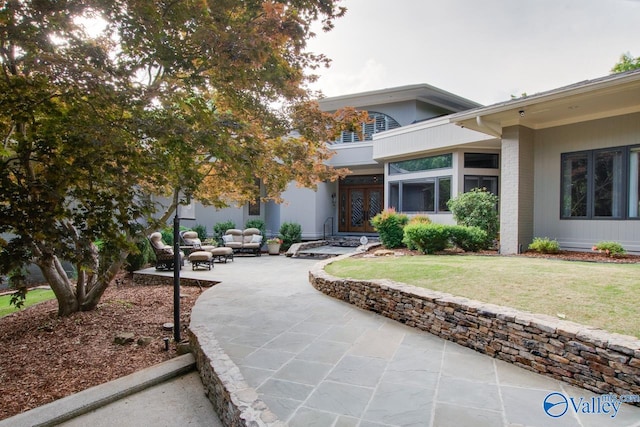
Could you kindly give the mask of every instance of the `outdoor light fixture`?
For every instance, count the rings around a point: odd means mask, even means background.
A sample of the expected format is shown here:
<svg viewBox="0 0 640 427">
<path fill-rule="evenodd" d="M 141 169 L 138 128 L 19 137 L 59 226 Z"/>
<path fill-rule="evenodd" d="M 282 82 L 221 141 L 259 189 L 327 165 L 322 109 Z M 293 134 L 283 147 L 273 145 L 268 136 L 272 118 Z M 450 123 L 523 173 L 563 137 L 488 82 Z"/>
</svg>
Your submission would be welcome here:
<svg viewBox="0 0 640 427">
<path fill-rule="evenodd" d="M 336 193 L 332 193 L 331 196 L 332 205 L 335 207 L 336 206 L 336 202 L 337 198 Z"/>
<path fill-rule="evenodd" d="M 174 317 L 174 339 L 177 343 L 181 342 L 180 309 L 180 270 L 182 262 L 179 243 L 180 237 L 179 233 L 180 227 L 180 219 L 195 220 L 195 208 L 190 193 L 186 193 L 186 200 L 179 198 L 179 193 L 176 193 L 175 198 L 176 208 L 173 223 L 174 255 L 174 276 L 173 287 Z"/>
<path fill-rule="evenodd" d="M 519 110 L 519 113 L 520 117 L 524 117 L 525 115 L 525 111 L 523 110 Z"/>
</svg>

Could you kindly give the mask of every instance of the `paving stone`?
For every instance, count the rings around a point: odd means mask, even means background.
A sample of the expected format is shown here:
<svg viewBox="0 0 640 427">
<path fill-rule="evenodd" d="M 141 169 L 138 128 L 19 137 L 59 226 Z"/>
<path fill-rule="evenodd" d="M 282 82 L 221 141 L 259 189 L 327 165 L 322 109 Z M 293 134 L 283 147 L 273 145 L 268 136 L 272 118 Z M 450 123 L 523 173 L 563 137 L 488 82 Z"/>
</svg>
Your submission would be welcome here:
<svg viewBox="0 0 640 427">
<path fill-rule="evenodd" d="M 375 387 L 384 372 L 387 364 L 383 359 L 347 355 L 341 359 L 327 377 L 327 380 L 337 382 L 361 386 Z"/>
<path fill-rule="evenodd" d="M 468 381 L 463 379 L 442 376 L 440 379 L 436 400 L 439 402 L 474 408 L 492 410 L 498 411 L 502 410 L 498 388 L 495 384 L 487 384 L 479 382 Z"/>
<path fill-rule="evenodd" d="M 298 359 L 326 363 L 335 363 L 342 358 L 349 348 L 351 344 L 342 342 L 318 340 L 310 344 L 306 349 L 299 353 L 296 357 Z"/>
<path fill-rule="evenodd" d="M 333 364 L 320 363 L 296 359 L 290 361 L 274 374 L 272 378 L 287 380 L 315 386 L 321 382 L 334 367 Z"/>
<path fill-rule="evenodd" d="M 354 417 L 360 417 L 365 409 L 374 389 L 343 384 L 324 381 L 316 388 L 305 403 L 305 406 L 321 410 Z"/>
<path fill-rule="evenodd" d="M 473 408 L 469 408 L 453 405 L 441 403 L 436 403 L 435 408 L 434 420 L 433 425 L 440 427 L 458 427 L 463 426 L 488 427 L 503 426 L 502 412 L 497 411 L 493 411 Z"/>
<path fill-rule="evenodd" d="M 287 381 L 276 379 L 267 379 L 257 390 L 257 392 L 266 396 L 270 396 L 280 398 L 285 398 L 294 400 L 303 401 L 307 398 L 314 388 L 313 386 Z"/>
<path fill-rule="evenodd" d="M 334 421 L 337 417 L 337 415 L 308 408 L 300 407 L 288 422 L 288 427 L 325 427 L 333 425 Z"/>
<path fill-rule="evenodd" d="M 364 420 L 392 425 L 406 426 L 429 425 L 430 420 L 434 394 L 434 390 L 421 387 L 400 384 L 382 383 L 376 390 L 370 403 L 363 417 Z"/>
</svg>

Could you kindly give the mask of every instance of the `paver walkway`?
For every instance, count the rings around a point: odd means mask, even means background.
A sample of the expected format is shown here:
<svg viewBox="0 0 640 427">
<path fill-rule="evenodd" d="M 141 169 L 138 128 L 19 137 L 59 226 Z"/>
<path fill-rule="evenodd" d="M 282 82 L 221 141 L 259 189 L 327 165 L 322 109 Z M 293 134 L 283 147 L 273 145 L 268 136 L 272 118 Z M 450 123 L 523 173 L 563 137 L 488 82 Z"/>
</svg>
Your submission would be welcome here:
<svg viewBox="0 0 640 427">
<path fill-rule="evenodd" d="M 315 290 L 308 282 L 308 271 L 315 260 L 263 256 L 259 257 L 237 257 L 234 263 L 216 265 L 211 272 L 192 272 L 183 270 L 185 275 L 208 275 L 222 282 L 202 294 L 192 312 L 191 323 L 213 335 L 240 369 L 247 382 L 254 387 L 273 412 L 291 426 L 361 426 L 549 426 L 640 426 L 640 408 L 624 404 L 613 418 L 610 414 L 586 414 L 582 404 L 578 415 L 569 402 L 567 413 L 554 419 L 543 411 L 543 402 L 548 393 L 557 392 L 578 402 L 596 402 L 597 395 L 527 371 L 334 299 Z"/>
</svg>

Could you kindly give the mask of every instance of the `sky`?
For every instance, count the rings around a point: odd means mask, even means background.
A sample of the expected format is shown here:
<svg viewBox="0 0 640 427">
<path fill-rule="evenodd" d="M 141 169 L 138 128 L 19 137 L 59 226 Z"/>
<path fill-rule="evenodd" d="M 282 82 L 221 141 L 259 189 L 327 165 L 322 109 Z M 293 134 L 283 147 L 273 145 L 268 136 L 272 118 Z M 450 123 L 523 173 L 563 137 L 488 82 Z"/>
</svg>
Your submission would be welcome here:
<svg viewBox="0 0 640 427">
<path fill-rule="evenodd" d="M 640 56 L 640 0 L 343 0 L 339 3 L 348 9 L 346 16 L 335 21 L 335 29 L 327 33 L 316 29 L 317 36 L 308 42 L 308 50 L 328 56 L 333 61 L 329 69 L 315 70 L 321 79 L 311 87 L 329 97 L 420 83 L 425 83 L 485 105 L 509 100 L 512 95 L 532 94 L 607 75 L 623 53 Z"/>
</svg>

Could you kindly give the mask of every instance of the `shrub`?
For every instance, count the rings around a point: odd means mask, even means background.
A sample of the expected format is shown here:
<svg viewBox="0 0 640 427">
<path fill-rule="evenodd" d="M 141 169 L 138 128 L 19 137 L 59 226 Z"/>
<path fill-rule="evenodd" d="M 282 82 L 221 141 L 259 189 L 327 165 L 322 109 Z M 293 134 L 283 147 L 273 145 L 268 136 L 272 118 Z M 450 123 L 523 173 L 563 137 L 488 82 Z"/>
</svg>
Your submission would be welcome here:
<svg viewBox="0 0 640 427">
<path fill-rule="evenodd" d="M 236 223 L 231 220 L 222 222 L 216 223 L 213 228 L 213 236 L 216 241 L 220 244 L 222 244 L 222 237 L 228 229 L 236 229 Z"/>
<path fill-rule="evenodd" d="M 459 225 L 479 227 L 487 233 L 487 237 L 491 242 L 497 237 L 499 228 L 499 219 L 497 209 L 498 197 L 484 189 L 475 188 L 469 192 L 461 194 L 447 202 L 447 205 L 453 214 L 454 218 Z"/>
<path fill-rule="evenodd" d="M 426 215 L 415 215 L 409 219 L 409 224 L 419 223 L 422 224 L 428 224 L 432 223 L 431 219 Z"/>
<path fill-rule="evenodd" d="M 408 217 L 404 214 L 397 213 L 393 208 L 383 210 L 383 211 L 375 216 L 371 219 L 371 223 L 377 232 L 379 233 L 380 239 L 384 246 L 388 248 L 395 248 L 403 246 L 404 228 L 408 221 Z"/>
<path fill-rule="evenodd" d="M 245 227 L 246 228 L 255 228 L 259 229 L 262 235 L 265 236 L 266 232 L 266 226 L 264 221 L 260 219 L 251 219 L 246 222 Z"/>
<path fill-rule="evenodd" d="M 560 248 L 559 244 L 556 240 L 552 240 L 546 237 L 542 238 L 537 237 L 533 239 L 533 241 L 528 247 L 528 249 L 539 253 L 548 254 L 555 254 L 559 252 Z"/>
<path fill-rule="evenodd" d="M 594 250 L 599 252 L 604 253 L 608 256 L 613 257 L 620 256 L 626 254 L 625 249 L 619 243 L 610 241 L 601 241 L 591 248 Z"/>
<path fill-rule="evenodd" d="M 162 239 L 164 243 L 168 245 L 173 246 L 174 242 L 173 237 L 173 226 L 169 227 L 167 227 L 162 230 L 161 231 Z M 187 231 L 192 230 L 189 228 L 181 225 L 179 228 L 179 231 Z"/>
<path fill-rule="evenodd" d="M 474 252 L 488 248 L 489 245 L 486 231 L 485 231 L 478 227 L 471 227 L 456 225 L 458 226 L 448 226 L 451 242 L 462 250 Z"/>
<path fill-rule="evenodd" d="M 424 254 L 431 254 L 448 248 L 450 237 L 450 227 L 442 224 L 424 224 L 416 223 L 407 225 L 404 229 L 404 242 L 407 246 L 414 247 Z"/>
<path fill-rule="evenodd" d="M 133 272 L 139 270 L 148 264 L 150 261 L 155 259 L 155 257 L 149 241 L 147 239 L 143 239 L 136 243 L 137 248 L 137 252 L 131 252 L 127 257 L 125 268 L 128 272 Z"/>
<path fill-rule="evenodd" d="M 283 250 L 286 251 L 290 248 L 292 244 L 297 243 L 301 241 L 301 225 L 297 223 L 291 222 L 283 222 L 280 228 L 279 233 L 283 240 L 282 247 Z"/>
<path fill-rule="evenodd" d="M 206 240 L 208 238 L 208 234 L 205 226 L 200 224 L 196 224 L 192 229 L 193 231 L 197 232 L 198 236 L 198 238 L 202 241 Z"/>
</svg>

